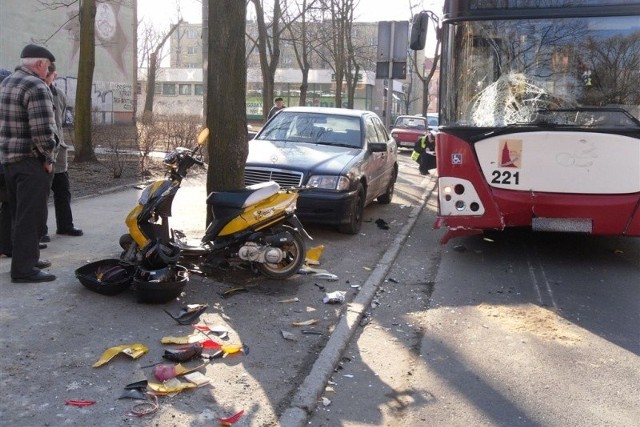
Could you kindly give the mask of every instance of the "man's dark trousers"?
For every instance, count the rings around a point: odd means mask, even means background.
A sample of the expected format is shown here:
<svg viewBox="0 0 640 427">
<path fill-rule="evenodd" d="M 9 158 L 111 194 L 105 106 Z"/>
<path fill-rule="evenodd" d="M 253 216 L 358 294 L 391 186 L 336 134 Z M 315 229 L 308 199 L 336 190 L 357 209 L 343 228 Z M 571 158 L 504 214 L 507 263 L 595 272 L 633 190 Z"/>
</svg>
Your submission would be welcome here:
<svg viewBox="0 0 640 427">
<path fill-rule="evenodd" d="M 39 269 L 35 265 L 38 261 L 40 256 L 39 243 L 41 237 L 44 233 L 47 219 L 47 201 L 51 181 L 51 177 L 45 170 L 41 161 L 34 157 L 21 160 L 21 161 L 4 165 L 10 209 L 13 221 L 13 231 L 12 235 L 13 249 L 11 267 L 11 278 L 24 278 L 38 273 Z"/>
<path fill-rule="evenodd" d="M 68 171 L 66 172 L 54 173 L 51 188 L 53 193 L 57 230 L 62 231 L 69 231 L 74 227 L 72 213 L 70 205 L 71 197 Z"/>
</svg>

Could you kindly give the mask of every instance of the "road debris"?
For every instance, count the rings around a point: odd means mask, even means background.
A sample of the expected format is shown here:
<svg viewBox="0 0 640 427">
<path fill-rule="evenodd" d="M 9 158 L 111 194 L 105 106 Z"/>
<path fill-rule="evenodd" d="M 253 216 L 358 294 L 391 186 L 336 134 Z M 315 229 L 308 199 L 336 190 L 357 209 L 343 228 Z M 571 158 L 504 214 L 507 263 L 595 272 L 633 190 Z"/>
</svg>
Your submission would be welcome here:
<svg viewBox="0 0 640 427">
<path fill-rule="evenodd" d="M 233 415 L 229 417 L 225 418 L 220 418 L 219 421 L 222 426 L 229 426 L 233 424 L 239 420 L 243 415 L 244 414 L 244 410 L 240 410 L 240 411 Z"/>
<path fill-rule="evenodd" d="M 150 350 L 144 345 L 140 343 L 136 343 L 134 344 L 129 344 L 112 347 L 107 349 L 102 355 L 96 363 L 94 363 L 93 367 L 99 367 L 109 362 L 112 358 L 121 353 L 125 354 L 133 359 L 137 359 Z"/>
<path fill-rule="evenodd" d="M 346 293 L 345 291 L 333 291 L 335 292 L 327 293 L 323 299 L 323 303 L 328 304 L 340 304 L 344 302 Z"/>
<path fill-rule="evenodd" d="M 308 326 L 313 325 L 318 323 L 318 320 L 316 319 L 311 319 L 306 321 L 294 322 L 290 324 L 293 326 Z"/>
<path fill-rule="evenodd" d="M 183 306 L 177 315 L 174 315 L 165 309 L 162 310 L 166 313 L 180 325 L 186 325 L 190 324 L 195 320 L 208 308 L 208 304 L 188 304 L 190 305 Z"/>
<path fill-rule="evenodd" d="M 281 330 L 281 335 L 282 333 L 283 338 L 292 341 L 297 341 L 297 337 L 293 333 L 283 330 Z"/>
</svg>

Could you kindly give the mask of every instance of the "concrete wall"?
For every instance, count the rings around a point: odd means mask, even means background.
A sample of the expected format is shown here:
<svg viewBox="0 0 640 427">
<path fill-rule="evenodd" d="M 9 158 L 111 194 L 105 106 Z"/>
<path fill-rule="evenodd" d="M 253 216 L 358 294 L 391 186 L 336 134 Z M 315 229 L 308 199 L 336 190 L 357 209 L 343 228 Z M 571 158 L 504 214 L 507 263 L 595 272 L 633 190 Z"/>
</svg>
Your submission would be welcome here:
<svg viewBox="0 0 640 427">
<path fill-rule="evenodd" d="M 135 56 L 136 0 L 109 0 L 98 3 L 96 18 L 96 60 L 94 74 L 94 89 L 92 95 L 92 102 L 96 123 L 108 123 L 129 122 L 133 121 L 135 106 Z M 18 65 L 21 50 L 28 42 L 46 46 L 55 55 L 59 78 L 56 83 L 67 95 L 71 107 L 75 104 L 79 55 L 79 35 L 78 2 L 68 2 L 72 5 L 54 9 L 42 4 L 48 2 L 35 0 L 1 0 L 0 25 L 0 67 L 12 70 Z"/>
</svg>

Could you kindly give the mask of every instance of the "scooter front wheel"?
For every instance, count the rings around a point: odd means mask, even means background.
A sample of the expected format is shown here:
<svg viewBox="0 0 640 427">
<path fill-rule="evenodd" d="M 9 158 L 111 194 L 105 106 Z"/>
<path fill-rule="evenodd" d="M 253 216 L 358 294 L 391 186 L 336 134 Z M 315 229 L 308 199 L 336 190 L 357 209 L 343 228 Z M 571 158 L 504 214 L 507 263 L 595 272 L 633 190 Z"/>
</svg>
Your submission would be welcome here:
<svg viewBox="0 0 640 427">
<path fill-rule="evenodd" d="M 296 274 L 301 267 L 305 259 L 306 254 L 304 241 L 300 233 L 296 230 L 290 230 L 293 240 L 280 248 L 284 253 L 283 259 L 278 263 L 261 263 L 257 264 L 257 269 L 265 276 L 274 279 L 286 279 Z"/>
</svg>

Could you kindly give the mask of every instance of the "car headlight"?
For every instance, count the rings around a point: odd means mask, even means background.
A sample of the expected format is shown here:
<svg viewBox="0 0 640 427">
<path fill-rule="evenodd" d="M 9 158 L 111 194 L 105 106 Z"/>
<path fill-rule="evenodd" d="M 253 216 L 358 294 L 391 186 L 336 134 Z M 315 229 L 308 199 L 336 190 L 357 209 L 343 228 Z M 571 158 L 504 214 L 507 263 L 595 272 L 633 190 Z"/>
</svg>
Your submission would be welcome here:
<svg viewBox="0 0 640 427">
<path fill-rule="evenodd" d="M 310 188 L 326 189 L 341 191 L 347 191 L 350 187 L 350 180 L 345 176 L 335 176 L 315 175 L 309 178 L 308 185 Z"/>
</svg>

